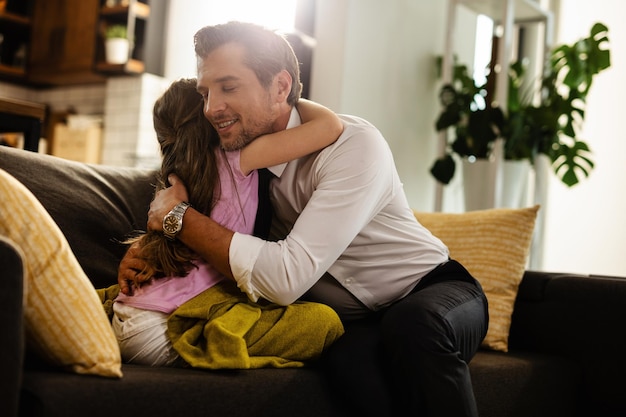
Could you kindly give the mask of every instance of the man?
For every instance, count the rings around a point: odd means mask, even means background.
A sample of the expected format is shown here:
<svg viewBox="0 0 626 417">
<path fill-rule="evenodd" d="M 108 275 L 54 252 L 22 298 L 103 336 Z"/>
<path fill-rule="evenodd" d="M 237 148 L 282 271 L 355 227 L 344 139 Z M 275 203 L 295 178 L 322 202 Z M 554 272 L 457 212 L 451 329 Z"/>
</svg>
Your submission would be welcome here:
<svg viewBox="0 0 626 417">
<path fill-rule="evenodd" d="M 236 283 L 253 301 L 262 298 L 285 305 L 301 298 L 326 303 L 338 311 L 347 332 L 331 349 L 326 361 L 335 393 L 344 400 L 348 414 L 385 416 L 396 414 L 442 416 L 476 416 L 477 412 L 467 364 L 477 350 L 487 330 L 487 301 L 480 286 L 459 263 L 449 260 L 446 246 L 416 221 L 407 202 L 387 144 L 377 128 L 357 117 L 343 116 L 344 131 L 340 138 L 324 150 L 270 169 L 275 176 L 270 186 L 274 217 L 270 241 L 230 231 L 185 205 L 187 194 L 185 186 L 174 176 L 169 179 L 173 186 L 158 193 L 150 207 L 148 227 L 175 236 Z M 221 145 L 227 150 L 239 149 L 262 134 L 283 130 L 301 123 L 294 106 L 300 94 L 298 63 L 291 48 L 281 36 L 255 25 L 235 22 L 201 29 L 194 38 L 198 64 L 198 90 L 204 99 L 205 115 L 219 133 Z M 119 282 L 124 292 L 142 262 L 128 254 L 120 266 Z"/>
</svg>

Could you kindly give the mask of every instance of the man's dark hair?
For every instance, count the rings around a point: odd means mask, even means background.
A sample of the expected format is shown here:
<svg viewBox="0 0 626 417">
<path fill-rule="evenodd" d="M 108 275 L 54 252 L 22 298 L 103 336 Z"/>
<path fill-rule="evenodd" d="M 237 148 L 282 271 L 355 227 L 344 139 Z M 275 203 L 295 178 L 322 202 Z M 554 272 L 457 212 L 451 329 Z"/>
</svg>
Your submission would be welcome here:
<svg viewBox="0 0 626 417">
<path fill-rule="evenodd" d="M 264 27 L 250 23 L 232 21 L 228 23 L 205 27 L 196 32 L 194 38 L 195 52 L 198 58 L 205 59 L 213 50 L 231 42 L 235 42 L 244 46 L 246 50 L 245 64 L 255 73 L 262 86 L 269 88 L 272 80 L 280 71 L 285 70 L 292 76 L 292 86 L 287 101 L 291 106 L 295 105 L 301 96 L 302 86 L 300 80 L 300 72 L 297 58 L 289 42 L 281 35 Z"/>
</svg>

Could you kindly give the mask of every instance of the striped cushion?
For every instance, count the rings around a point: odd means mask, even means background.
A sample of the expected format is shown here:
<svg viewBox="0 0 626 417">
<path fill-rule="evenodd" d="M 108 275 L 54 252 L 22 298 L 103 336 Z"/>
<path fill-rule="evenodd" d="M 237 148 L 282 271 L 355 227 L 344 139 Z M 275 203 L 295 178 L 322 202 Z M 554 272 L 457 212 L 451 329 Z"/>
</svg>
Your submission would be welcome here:
<svg viewBox="0 0 626 417">
<path fill-rule="evenodd" d="M 99 375 L 109 377 L 122 377 L 121 360 L 119 348 L 97 293 L 75 258 L 64 236 L 44 208 L 24 186 L 0 168 L 0 197 L 2 204 L 0 215 L 0 234 L 12 240 L 21 251 L 25 263 L 24 280 L 24 312 L 26 340 L 29 347 L 51 363 L 77 373 Z"/>
<path fill-rule="evenodd" d="M 482 285 L 488 299 L 490 319 L 488 331 L 482 347 L 508 352 L 508 339 L 514 305 L 519 285 L 525 270 L 534 228 L 538 206 L 528 208 L 516 209 L 494 209 L 474 211 L 459 214 L 415 212 L 417 220 L 448 246 L 452 258 L 462 263 Z"/>
</svg>

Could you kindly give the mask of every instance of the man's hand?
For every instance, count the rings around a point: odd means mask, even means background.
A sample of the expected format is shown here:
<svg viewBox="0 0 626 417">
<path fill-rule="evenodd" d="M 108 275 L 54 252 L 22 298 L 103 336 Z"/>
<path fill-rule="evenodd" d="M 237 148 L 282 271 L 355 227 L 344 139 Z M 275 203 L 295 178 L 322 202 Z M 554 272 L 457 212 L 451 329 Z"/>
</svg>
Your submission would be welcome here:
<svg viewBox="0 0 626 417">
<path fill-rule="evenodd" d="M 175 206 L 182 201 L 187 201 L 188 199 L 186 188 L 177 176 L 172 174 L 168 177 L 171 187 L 157 192 L 154 199 L 151 204 L 148 216 L 147 229 L 152 230 L 161 231 L 163 219 L 168 212 Z M 118 284 L 122 293 L 128 295 L 132 295 L 132 288 L 137 287 L 152 278 L 152 277 L 142 273 L 146 268 L 146 263 L 142 258 L 138 257 L 139 243 L 135 243 L 129 247 L 118 268 Z"/>
<path fill-rule="evenodd" d="M 186 188 L 182 182 L 175 174 L 171 174 L 168 178 L 171 186 L 157 192 L 153 201 L 151 202 L 148 217 L 147 227 L 149 230 L 162 231 L 163 219 L 177 204 L 184 201 L 188 201 L 188 196 Z"/>
<path fill-rule="evenodd" d="M 135 243 L 131 245 L 121 261 L 118 270 L 118 284 L 122 293 L 128 295 L 132 295 L 132 290 L 133 286 L 138 286 L 143 282 L 151 278 L 140 272 L 144 270 L 146 265 L 145 261 L 137 256 L 139 249 L 139 243 Z"/>
</svg>

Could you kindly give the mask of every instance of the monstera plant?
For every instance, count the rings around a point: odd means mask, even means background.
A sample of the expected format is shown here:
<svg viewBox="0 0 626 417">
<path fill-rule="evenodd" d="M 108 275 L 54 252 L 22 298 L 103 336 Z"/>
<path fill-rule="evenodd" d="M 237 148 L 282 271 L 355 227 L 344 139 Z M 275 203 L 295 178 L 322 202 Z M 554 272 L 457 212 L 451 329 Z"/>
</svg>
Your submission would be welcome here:
<svg viewBox="0 0 626 417">
<path fill-rule="evenodd" d="M 510 66 L 510 77 L 507 120 L 502 130 L 506 159 L 528 159 L 532 162 L 537 154 L 543 154 L 549 157 L 556 175 L 566 186 L 573 186 L 580 181 L 581 176 L 587 177 L 594 166 L 590 147 L 578 135 L 585 117 L 586 100 L 596 74 L 610 67 L 610 52 L 608 48 L 608 28 L 600 23 L 595 23 L 591 29 L 589 36 L 581 39 L 570 45 L 560 45 L 552 50 L 548 67 L 541 81 L 538 104 L 533 103 L 534 91 L 521 92 L 521 86 L 525 71 L 524 67 L 519 61 Z"/>
</svg>

